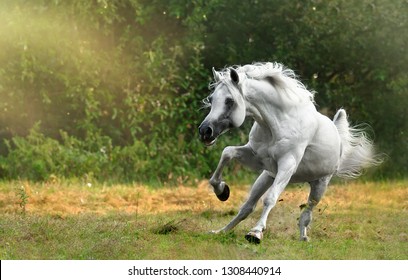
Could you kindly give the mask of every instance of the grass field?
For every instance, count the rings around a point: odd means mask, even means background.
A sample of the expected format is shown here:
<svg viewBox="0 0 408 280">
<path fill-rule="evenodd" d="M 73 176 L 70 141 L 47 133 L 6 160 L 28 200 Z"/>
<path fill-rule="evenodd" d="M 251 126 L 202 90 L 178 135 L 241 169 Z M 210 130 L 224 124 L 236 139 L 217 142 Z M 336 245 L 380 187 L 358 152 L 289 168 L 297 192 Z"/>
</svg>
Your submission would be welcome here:
<svg viewBox="0 0 408 280">
<path fill-rule="evenodd" d="M 271 212 L 263 241 L 260 245 L 249 244 L 243 236 L 254 224 L 260 216 L 260 207 L 233 231 L 225 234 L 215 235 L 207 233 L 224 225 L 231 219 L 247 195 L 248 186 L 231 186 L 231 198 L 226 202 L 219 202 L 204 181 L 193 187 L 154 188 L 135 185 L 119 185 L 109 186 L 77 182 L 56 182 L 39 184 L 16 182 L 0 182 L 0 259 L 223 259 L 408 259 L 408 181 L 363 182 L 332 185 L 316 209 L 310 232 L 311 242 L 298 242 L 297 218 L 301 215 L 299 206 L 305 202 L 308 194 L 308 185 L 297 185 L 289 187 L 282 195 L 278 204 Z"/>
</svg>

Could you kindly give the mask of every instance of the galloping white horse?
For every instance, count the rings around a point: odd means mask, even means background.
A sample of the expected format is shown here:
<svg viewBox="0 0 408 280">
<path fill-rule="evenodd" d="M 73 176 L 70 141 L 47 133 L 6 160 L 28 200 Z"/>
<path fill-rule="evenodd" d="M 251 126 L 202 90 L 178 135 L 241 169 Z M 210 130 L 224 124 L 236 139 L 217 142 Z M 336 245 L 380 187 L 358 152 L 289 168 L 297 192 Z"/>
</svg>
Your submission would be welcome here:
<svg viewBox="0 0 408 280">
<path fill-rule="evenodd" d="M 299 219 L 300 239 L 308 241 L 306 230 L 312 219 L 312 210 L 320 201 L 332 176 L 347 177 L 357 177 L 362 169 L 380 162 L 373 150 L 373 144 L 360 129 L 350 127 L 345 110 L 341 109 L 335 115 L 333 121 L 318 112 L 314 105 L 314 96 L 296 77 L 293 71 L 278 63 L 257 63 L 240 67 L 228 68 L 218 72 L 213 69 L 215 82 L 211 85 L 214 91 L 205 101 L 211 109 L 199 128 L 200 138 L 208 146 L 214 144 L 218 136 L 233 127 L 238 127 L 242 125 L 246 116 L 251 116 L 255 121 L 249 135 L 249 142 L 243 146 L 229 146 L 224 149 L 218 165 L 210 181 L 218 198 L 223 201 L 228 200 L 230 189 L 222 179 L 222 171 L 231 159 L 235 159 L 244 165 L 261 172 L 251 189 L 249 197 L 229 224 L 213 233 L 230 230 L 247 217 L 254 209 L 258 200 L 264 195 L 264 208 L 260 219 L 245 237 L 249 242 L 259 243 L 262 238 L 268 215 L 288 183 L 299 182 L 308 182 L 311 187 L 308 201 Z"/>
</svg>

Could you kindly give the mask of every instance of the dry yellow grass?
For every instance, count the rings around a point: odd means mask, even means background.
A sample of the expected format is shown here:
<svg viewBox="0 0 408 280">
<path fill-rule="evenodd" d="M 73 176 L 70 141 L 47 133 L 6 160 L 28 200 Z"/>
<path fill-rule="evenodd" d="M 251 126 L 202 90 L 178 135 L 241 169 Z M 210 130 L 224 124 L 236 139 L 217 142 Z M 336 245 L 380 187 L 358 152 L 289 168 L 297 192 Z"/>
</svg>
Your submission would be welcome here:
<svg viewBox="0 0 408 280">
<path fill-rule="evenodd" d="M 233 207 L 245 198 L 247 191 L 243 188 L 237 188 L 231 196 L 230 200 L 225 203 L 219 203 L 218 199 L 213 195 L 211 190 L 206 182 L 200 182 L 197 187 L 190 187 L 182 186 L 166 188 L 153 188 L 137 185 L 95 186 L 86 184 L 83 186 L 71 186 L 56 184 L 36 184 L 25 182 L 16 182 L 10 187 L 3 187 L 0 191 L 0 212 L 7 213 L 14 213 L 20 211 L 18 189 L 24 187 L 25 191 L 29 197 L 27 201 L 26 212 L 33 214 L 68 215 L 83 213 L 105 214 L 112 211 L 121 211 L 129 213 L 148 214 L 187 210 L 196 211 L 202 211 L 208 209 L 213 209 L 224 210 Z"/>
<path fill-rule="evenodd" d="M 230 199 L 225 202 L 219 202 L 206 181 L 201 181 L 194 187 L 183 186 L 163 188 L 151 188 L 139 185 L 121 185 L 109 186 L 85 184 L 70 185 L 57 183 L 37 184 L 26 182 L 15 182 L 0 185 L 0 213 L 15 213 L 21 211 L 19 204 L 21 200 L 18 193 L 19 188 L 24 187 L 25 191 L 29 197 L 26 206 L 26 212 L 31 214 L 70 215 L 85 213 L 105 214 L 114 211 L 121 211 L 127 213 L 147 214 L 164 213 L 174 211 L 189 211 L 200 212 L 208 210 L 223 211 L 236 210 L 248 195 L 249 186 L 232 186 Z M 386 182 L 393 187 L 383 187 L 385 183 L 368 182 L 364 183 L 359 182 L 335 185 L 330 186 L 325 196 L 319 205 L 321 209 L 333 209 L 337 211 L 357 209 L 361 207 L 378 206 L 382 208 L 394 208 L 398 206 L 403 211 L 408 209 L 408 188 L 405 181 Z M 308 194 L 308 186 L 290 187 L 281 195 L 280 200 L 290 205 L 292 204 L 296 207 L 305 202 Z"/>
</svg>

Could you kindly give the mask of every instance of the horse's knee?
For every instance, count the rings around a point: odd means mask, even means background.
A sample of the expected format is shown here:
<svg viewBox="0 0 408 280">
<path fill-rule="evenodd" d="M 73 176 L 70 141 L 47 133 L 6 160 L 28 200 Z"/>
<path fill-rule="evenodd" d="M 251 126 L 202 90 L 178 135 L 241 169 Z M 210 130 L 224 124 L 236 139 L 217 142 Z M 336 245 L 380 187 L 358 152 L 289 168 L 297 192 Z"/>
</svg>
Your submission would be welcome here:
<svg viewBox="0 0 408 280">
<path fill-rule="evenodd" d="M 235 157 L 236 149 L 236 148 L 232 146 L 229 146 L 225 147 L 222 153 L 222 158 L 225 160 L 229 161 Z"/>
<path fill-rule="evenodd" d="M 218 188 L 216 189 L 218 189 L 221 183 L 221 181 L 216 178 L 212 178 L 214 177 L 210 178 L 209 182 L 211 186 L 213 186 L 214 189 Z"/>
</svg>

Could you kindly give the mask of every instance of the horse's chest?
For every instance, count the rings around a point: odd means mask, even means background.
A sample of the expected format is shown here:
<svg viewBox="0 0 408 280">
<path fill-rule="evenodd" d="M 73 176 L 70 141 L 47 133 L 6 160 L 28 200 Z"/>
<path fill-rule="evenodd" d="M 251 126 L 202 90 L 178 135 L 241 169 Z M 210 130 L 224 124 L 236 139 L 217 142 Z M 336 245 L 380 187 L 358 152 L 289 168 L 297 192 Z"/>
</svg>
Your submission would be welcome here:
<svg viewBox="0 0 408 280">
<path fill-rule="evenodd" d="M 292 150 L 296 149 L 295 142 L 293 138 L 284 136 L 278 137 L 274 135 L 267 129 L 262 129 L 259 125 L 255 124 L 250 134 L 249 143 L 256 156 L 256 160 L 259 162 L 262 167 L 262 169 L 271 172 L 271 175 L 276 175 L 277 171 L 277 163 L 280 158 L 284 155 Z"/>
<path fill-rule="evenodd" d="M 261 145 L 254 145 L 253 149 L 257 159 L 262 167 L 262 169 L 271 172 L 273 176 L 276 174 L 277 170 L 277 165 L 275 156 L 271 152 L 271 147 L 268 145 L 263 144 Z"/>
</svg>

